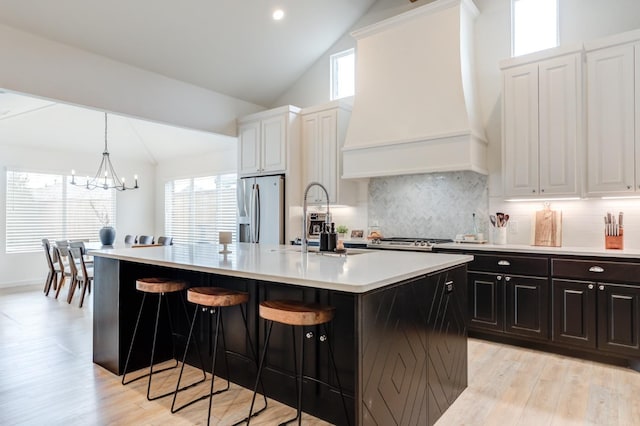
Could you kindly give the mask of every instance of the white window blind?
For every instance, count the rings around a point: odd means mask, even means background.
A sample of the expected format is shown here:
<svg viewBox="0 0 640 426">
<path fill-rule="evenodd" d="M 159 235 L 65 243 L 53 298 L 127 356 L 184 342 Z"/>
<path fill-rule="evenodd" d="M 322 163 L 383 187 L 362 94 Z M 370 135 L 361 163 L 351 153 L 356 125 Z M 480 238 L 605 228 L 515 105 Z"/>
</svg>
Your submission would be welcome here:
<svg viewBox="0 0 640 426">
<path fill-rule="evenodd" d="M 103 224 L 99 216 L 108 217 L 111 226 L 115 226 L 116 200 L 114 191 L 96 190 L 90 191 L 82 187 L 77 187 L 70 184 L 70 176 L 59 174 L 49 174 L 7 170 L 6 189 L 6 253 L 41 251 L 41 238 L 56 240 L 60 239 L 99 241 L 98 233 Z"/>
<path fill-rule="evenodd" d="M 218 242 L 218 231 L 231 231 L 233 240 L 236 240 L 236 222 L 237 198 L 236 194 L 237 174 L 224 174 L 221 175 L 182 179 L 170 181 L 165 184 L 165 233 L 173 238 L 175 243 L 205 243 Z"/>
</svg>

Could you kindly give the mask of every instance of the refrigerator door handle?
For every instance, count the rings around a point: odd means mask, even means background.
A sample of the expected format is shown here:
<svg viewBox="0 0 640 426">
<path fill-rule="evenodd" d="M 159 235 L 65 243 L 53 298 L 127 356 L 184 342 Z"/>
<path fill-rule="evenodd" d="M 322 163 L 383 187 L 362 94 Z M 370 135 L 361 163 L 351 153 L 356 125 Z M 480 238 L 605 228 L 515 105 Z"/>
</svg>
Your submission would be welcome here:
<svg viewBox="0 0 640 426">
<path fill-rule="evenodd" d="M 261 227 L 260 218 L 260 213 L 261 215 L 260 208 L 261 204 L 260 195 L 260 189 L 258 184 L 256 184 L 255 193 L 256 191 L 256 202 L 255 206 L 256 214 L 255 239 L 255 243 L 259 243 L 260 239 L 260 225 Z"/>
<path fill-rule="evenodd" d="M 259 193 L 257 184 L 253 184 L 251 191 L 250 216 L 250 243 L 257 243 L 259 234 Z"/>
</svg>

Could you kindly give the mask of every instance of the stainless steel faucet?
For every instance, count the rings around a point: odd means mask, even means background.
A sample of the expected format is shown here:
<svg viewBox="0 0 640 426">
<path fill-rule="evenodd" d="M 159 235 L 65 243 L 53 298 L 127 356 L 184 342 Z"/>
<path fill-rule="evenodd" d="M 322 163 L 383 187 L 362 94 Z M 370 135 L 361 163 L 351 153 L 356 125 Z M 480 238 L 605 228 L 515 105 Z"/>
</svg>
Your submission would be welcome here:
<svg viewBox="0 0 640 426">
<path fill-rule="evenodd" d="M 310 182 L 307 186 L 304 192 L 303 209 L 303 223 L 301 243 L 301 249 L 303 253 L 308 252 L 307 227 L 308 226 L 307 219 L 307 199 L 308 193 L 311 187 L 316 186 L 320 187 L 324 192 L 326 196 L 327 204 L 327 209 L 326 216 L 325 220 L 327 224 L 331 224 L 330 209 L 330 202 L 329 195 L 327 190 L 321 183 L 317 182 Z"/>
</svg>

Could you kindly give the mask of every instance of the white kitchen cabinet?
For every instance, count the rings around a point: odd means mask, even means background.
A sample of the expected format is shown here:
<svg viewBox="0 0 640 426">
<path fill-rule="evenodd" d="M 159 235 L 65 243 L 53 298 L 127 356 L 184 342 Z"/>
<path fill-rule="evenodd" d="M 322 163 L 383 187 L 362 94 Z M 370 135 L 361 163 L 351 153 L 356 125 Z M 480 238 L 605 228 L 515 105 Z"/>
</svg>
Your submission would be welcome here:
<svg viewBox="0 0 640 426">
<path fill-rule="evenodd" d="M 555 49 L 545 53 L 507 60 L 502 63 L 503 75 L 503 161 L 504 193 L 505 197 L 575 196 L 579 194 L 578 142 L 580 136 L 582 92 L 582 80 L 581 53 L 575 49 Z"/>
<path fill-rule="evenodd" d="M 351 108 L 343 102 L 335 101 L 324 105 L 303 109 L 301 113 L 302 121 L 302 136 L 304 173 L 303 188 L 311 182 L 319 182 L 327 189 L 331 204 L 352 205 L 356 202 L 357 185 L 354 181 L 342 179 L 342 154 L 341 149 L 344 143 Z M 320 204 L 326 202 L 326 197 L 320 188 L 315 187 L 310 189 L 307 199 L 308 204 Z"/>
<path fill-rule="evenodd" d="M 639 44 L 628 43 L 621 45 L 600 48 L 586 52 L 587 74 L 587 195 L 603 195 L 633 193 L 640 190 L 636 175 L 640 170 L 638 163 L 639 152 L 635 127 L 637 119 L 636 105 L 640 105 L 640 97 L 636 96 L 637 85 L 640 81 L 635 59 Z"/>
<path fill-rule="evenodd" d="M 299 143 L 299 138 L 296 121 L 299 108 L 291 106 L 287 106 L 254 114 L 243 118 L 238 121 L 238 136 L 239 140 L 238 159 L 238 172 L 240 176 L 251 176 L 282 173 L 286 173 L 289 165 L 288 160 L 292 152 L 299 152 L 295 146 Z"/>
</svg>

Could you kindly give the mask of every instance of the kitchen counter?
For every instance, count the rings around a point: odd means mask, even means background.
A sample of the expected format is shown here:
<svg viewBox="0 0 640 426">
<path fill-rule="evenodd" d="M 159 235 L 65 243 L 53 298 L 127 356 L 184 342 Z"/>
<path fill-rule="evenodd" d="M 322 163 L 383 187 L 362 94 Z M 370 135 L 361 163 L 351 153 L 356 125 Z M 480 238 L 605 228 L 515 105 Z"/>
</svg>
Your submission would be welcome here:
<svg viewBox="0 0 640 426">
<path fill-rule="evenodd" d="M 270 245 L 243 243 L 236 243 L 228 246 L 231 251 L 227 256 L 218 253 L 219 247 L 215 244 L 162 246 L 154 247 L 105 249 L 92 251 L 94 256 L 131 261 L 145 264 L 170 267 L 237 277 L 277 282 L 329 290 L 336 290 L 354 293 L 362 293 L 383 287 L 396 282 L 463 264 L 472 260 L 472 256 L 465 255 L 347 249 L 347 256 L 310 251 L 306 255 L 302 253 L 299 246 Z"/>
<path fill-rule="evenodd" d="M 115 374 L 122 373 L 142 297 L 134 282 L 141 277 L 165 277 L 185 280 L 193 286 L 221 287 L 247 292 L 249 301 L 243 306 L 249 329 L 247 337 L 239 308 L 233 307 L 222 309 L 229 367 L 215 374 L 248 388 L 253 387 L 257 370 L 252 348 L 263 348 L 267 326 L 259 315 L 259 305 L 263 300 L 290 299 L 333 306 L 336 314 L 327 327 L 304 327 L 298 340 L 305 336 L 305 375 L 314 378 L 304 384 L 304 411 L 334 424 L 347 424 L 337 388 L 336 377 L 328 361 L 328 341 L 336 354 L 337 375 L 346 395 L 349 424 L 433 424 L 467 386 L 467 263 L 474 257 L 467 255 L 350 249 L 346 257 L 333 254 L 301 253 L 300 247 L 236 243 L 229 246 L 231 254 L 218 254 L 219 246 L 214 244 L 105 249 L 92 251 L 95 261 L 93 295 L 93 361 Z M 269 344 L 269 354 L 262 378 L 266 395 L 294 407 L 296 401 L 295 382 L 292 375 L 291 329 L 280 325 L 274 328 Z M 139 322 L 147 341 L 134 347 L 129 365 L 131 369 L 147 368 L 156 309 L 146 307 Z M 186 335 L 189 329 L 179 294 L 168 294 L 166 299 L 171 307 L 174 333 Z M 157 361 L 167 360 L 184 351 L 184 343 L 174 351 L 171 336 L 159 333 L 155 356 Z M 198 321 L 197 342 L 201 348 L 210 348 L 211 322 L 204 313 Z M 187 363 L 199 366 L 199 357 L 192 346 L 187 356 Z M 204 365 L 212 366 L 212 354 L 206 351 Z M 226 363 L 221 352 L 216 362 Z"/>
<path fill-rule="evenodd" d="M 633 249 L 617 250 L 605 249 L 602 247 L 572 247 L 568 246 L 558 247 L 549 247 L 525 245 L 509 244 L 504 245 L 472 243 L 446 243 L 437 245 L 436 251 L 441 250 L 480 251 L 520 253 L 543 254 L 547 255 L 592 256 L 597 257 L 620 258 L 640 259 L 640 249 Z"/>
</svg>

